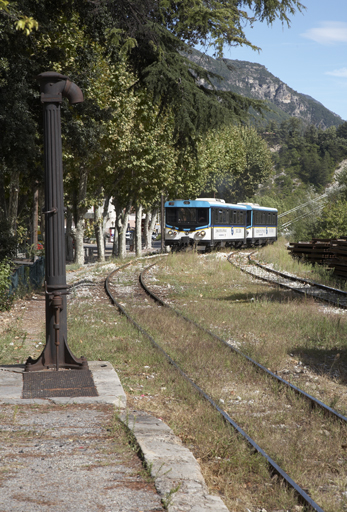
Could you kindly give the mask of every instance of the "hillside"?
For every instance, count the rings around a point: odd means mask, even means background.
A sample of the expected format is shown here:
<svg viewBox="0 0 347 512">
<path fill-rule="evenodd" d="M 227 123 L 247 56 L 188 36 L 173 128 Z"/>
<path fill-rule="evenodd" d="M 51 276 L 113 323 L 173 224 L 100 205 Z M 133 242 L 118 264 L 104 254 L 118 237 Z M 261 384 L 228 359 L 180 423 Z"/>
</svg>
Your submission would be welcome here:
<svg viewBox="0 0 347 512">
<path fill-rule="evenodd" d="M 316 100 L 308 95 L 296 92 L 278 78 L 271 73 L 262 65 L 245 61 L 225 59 L 215 59 L 194 50 L 187 57 L 192 61 L 209 71 L 222 77 L 223 81 L 212 77 L 211 81 L 218 90 L 231 91 L 247 97 L 266 101 L 272 111 L 265 113 L 265 122 L 272 120 L 281 122 L 293 116 L 300 118 L 308 124 L 312 124 L 323 129 L 333 126 L 338 126 L 344 122 L 341 117 L 329 110 Z"/>
</svg>

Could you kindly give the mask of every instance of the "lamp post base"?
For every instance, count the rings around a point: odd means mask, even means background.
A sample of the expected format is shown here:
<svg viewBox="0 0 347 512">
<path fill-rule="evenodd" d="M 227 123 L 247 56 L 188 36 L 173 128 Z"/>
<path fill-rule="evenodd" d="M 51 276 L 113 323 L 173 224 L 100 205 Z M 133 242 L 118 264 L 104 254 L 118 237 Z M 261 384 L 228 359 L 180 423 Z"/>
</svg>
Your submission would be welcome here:
<svg viewBox="0 0 347 512">
<path fill-rule="evenodd" d="M 46 349 L 50 346 L 48 342 L 40 356 L 36 359 L 29 357 L 25 363 L 25 372 L 36 371 L 40 371 L 52 369 L 58 370 L 63 369 L 84 370 L 88 369 L 88 364 L 87 359 L 83 356 L 80 358 L 75 358 L 71 352 L 64 339 L 63 342 L 63 356 L 57 363 L 56 359 L 51 357 L 50 352 Z"/>
</svg>

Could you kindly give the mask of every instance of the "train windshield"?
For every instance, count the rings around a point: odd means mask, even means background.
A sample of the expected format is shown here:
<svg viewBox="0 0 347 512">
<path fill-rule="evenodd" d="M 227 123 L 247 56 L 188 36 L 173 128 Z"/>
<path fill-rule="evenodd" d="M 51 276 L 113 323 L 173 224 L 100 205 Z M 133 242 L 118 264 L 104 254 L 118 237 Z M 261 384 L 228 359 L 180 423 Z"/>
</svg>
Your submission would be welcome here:
<svg viewBox="0 0 347 512">
<path fill-rule="evenodd" d="M 209 208 L 195 208 L 182 207 L 178 208 L 166 208 L 166 223 L 171 226 L 175 226 L 184 228 L 204 226 L 209 224 Z"/>
</svg>

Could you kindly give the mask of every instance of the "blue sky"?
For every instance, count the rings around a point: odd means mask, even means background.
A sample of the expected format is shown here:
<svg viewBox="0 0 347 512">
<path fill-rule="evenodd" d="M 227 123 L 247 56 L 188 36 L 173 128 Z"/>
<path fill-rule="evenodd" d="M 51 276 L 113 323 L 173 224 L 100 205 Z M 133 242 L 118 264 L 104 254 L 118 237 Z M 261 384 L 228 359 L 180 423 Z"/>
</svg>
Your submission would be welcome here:
<svg viewBox="0 0 347 512">
<path fill-rule="evenodd" d="M 239 47 L 225 48 L 224 56 L 228 58 L 256 62 L 263 65 L 272 73 L 298 92 L 310 95 L 336 114 L 347 120 L 347 0 L 300 0 L 307 9 L 291 18 L 291 27 L 283 26 L 280 22 L 276 22 L 271 26 L 259 22 L 254 24 L 253 28 L 245 27 L 245 35 L 254 44 L 262 48 L 260 53 L 251 50 L 246 47 Z"/>
</svg>

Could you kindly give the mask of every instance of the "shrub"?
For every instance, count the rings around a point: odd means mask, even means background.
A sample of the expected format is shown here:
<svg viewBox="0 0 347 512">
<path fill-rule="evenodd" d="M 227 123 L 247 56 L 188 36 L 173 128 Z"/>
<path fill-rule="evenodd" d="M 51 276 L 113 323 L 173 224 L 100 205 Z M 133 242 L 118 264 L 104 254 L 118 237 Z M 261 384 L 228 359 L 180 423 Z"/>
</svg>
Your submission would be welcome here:
<svg viewBox="0 0 347 512">
<path fill-rule="evenodd" d="M 11 233 L 9 226 L 5 219 L 2 219 L 0 223 L 0 262 L 10 257 L 15 255 L 17 243 L 16 237 Z"/>
<path fill-rule="evenodd" d="M 10 295 L 9 292 L 11 282 L 10 279 L 12 272 L 10 261 L 7 259 L 3 259 L 5 260 L 0 261 L 0 312 L 5 310 L 10 309 L 12 303 L 14 298 L 13 295 Z"/>
</svg>

